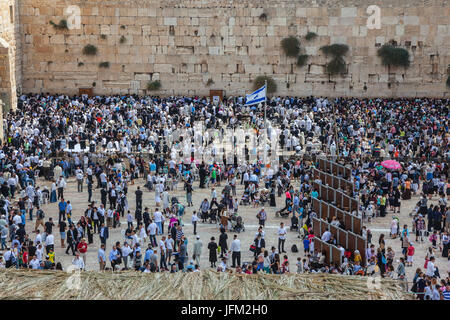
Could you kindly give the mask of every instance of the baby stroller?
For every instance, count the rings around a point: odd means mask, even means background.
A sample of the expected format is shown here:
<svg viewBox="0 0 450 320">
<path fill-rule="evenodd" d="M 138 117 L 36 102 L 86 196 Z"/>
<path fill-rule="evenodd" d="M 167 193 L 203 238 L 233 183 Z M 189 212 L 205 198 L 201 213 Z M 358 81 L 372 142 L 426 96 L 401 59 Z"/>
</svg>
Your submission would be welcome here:
<svg viewBox="0 0 450 320">
<path fill-rule="evenodd" d="M 232 230 L 234 232 L 240 233 L 241 231 L 244 232 L 245 232 L 245 228 L 243 220 L 241 216 L 233 216 L 231 220 Z"/>
<path fill-rule="evenodd" d="M 298 217 L 294 216 L 291 219 L 291 224 L 290 229 L 291 231 L 296 230 L 300 229 L 299 228 L 299 221 Z"/>
<path fill-rule="evenodd" d="M 250 203 L 250 198 L 248 193 L 246 192 L 245 192 L 242 197 L 240 203 L 240 205 L 249 205 Z"/>
<path fill-rule="evenodd" d="M 216 208 L 210 210 L 208 218 L 209 218 L 209 223 L 212 223 L 214 220 L 214 223 L 217 223 L 218 222 L 217 213 L 218 213 L 218 209 Z"/>
</svg>

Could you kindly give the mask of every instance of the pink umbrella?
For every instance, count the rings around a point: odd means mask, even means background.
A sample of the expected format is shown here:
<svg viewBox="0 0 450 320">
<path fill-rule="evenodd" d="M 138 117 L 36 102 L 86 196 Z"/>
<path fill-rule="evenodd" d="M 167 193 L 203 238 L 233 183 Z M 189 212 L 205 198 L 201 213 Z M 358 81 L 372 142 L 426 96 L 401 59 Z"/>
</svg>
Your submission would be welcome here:
<svg viewBox="0 0 450 320">
<path fill-rule="evenodd" d="M 400 163 L 394 160 L 387 160 L 382 162 L 381 161 L 381 166 L 383 166 L 385 168 L 392 170 L 397 170 L 401 169 L 401 167 Z"/>
</svg>

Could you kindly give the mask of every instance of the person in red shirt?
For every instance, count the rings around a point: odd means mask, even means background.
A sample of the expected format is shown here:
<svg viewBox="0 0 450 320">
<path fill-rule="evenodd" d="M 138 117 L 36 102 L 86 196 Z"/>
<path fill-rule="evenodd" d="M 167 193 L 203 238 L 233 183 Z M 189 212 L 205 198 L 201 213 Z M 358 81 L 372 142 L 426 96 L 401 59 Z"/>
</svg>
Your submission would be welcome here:
<svg viewBox="0 0 450 320">
<path fill-rule="evenodd" d="M 87 246 L 86 239 L 84 238 L 82 238 L 80 243 L 78 243 L 77 248 L 77 250 L 82 258 L 84 262 L 85 268 L 86 266 L 86 257 L 88 245 Z"/>
<path fill-rule="evenodd" d="M 410 243 L 408 248 L 407 249 L 407 266 L 412 266 L 413 264 L 413 257 L 415 252 L 415 248 L 412 243 Z"/>
<path fill-rule="evenodd" d="M 23 267 L 27 268 L 28 266 L 28 251 L 27 247 L 25 247 L 23 248 L 22 259 L 22 263 Z"/>
</svg>

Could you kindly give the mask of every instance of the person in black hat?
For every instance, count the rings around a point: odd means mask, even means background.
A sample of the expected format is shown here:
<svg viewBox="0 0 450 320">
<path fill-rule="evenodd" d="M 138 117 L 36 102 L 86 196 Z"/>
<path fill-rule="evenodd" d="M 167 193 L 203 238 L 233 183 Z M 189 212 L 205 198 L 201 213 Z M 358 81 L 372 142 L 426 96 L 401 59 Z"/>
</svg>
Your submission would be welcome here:
<svg viewBox="0 0 450 320">
<path fill-rule="evenodd" d="M 211 237 L 211 241 L 208 245 L 209 255 L 209 260 L 211 264 L 211 268 L 215 268 L 216 267 L 217 257 L 217 249 L 218 247 L 214 237 Z"/>
</svg>

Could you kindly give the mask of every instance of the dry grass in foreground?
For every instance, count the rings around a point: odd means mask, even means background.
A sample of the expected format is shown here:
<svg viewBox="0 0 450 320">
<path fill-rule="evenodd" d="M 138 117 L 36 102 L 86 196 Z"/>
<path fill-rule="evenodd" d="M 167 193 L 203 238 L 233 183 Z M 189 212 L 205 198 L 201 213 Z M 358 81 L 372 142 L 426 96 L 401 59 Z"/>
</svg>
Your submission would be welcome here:
<svg viewBox="0 0 450 320">
<path fill-rule="evenodd" d="M 400 300 L 411 299 L 410 295 L 406 294 L 398 282 L 394 280 L 381 280 L 379 289 L 368 288 L 366 277 L 317 274 L 253 275 L 242 275 L 204 271 L 197 273 L 161 273 L 149 274 L 130 271 L 126 272 L 84 272 L 71 274 L 61 271 L 3 269 L 0 273 L 0 299 L 38 299 L 61 300 L 147 300 L 161 299 L 166 300 L 180 299 L 193 300 L 328 300 Z"/>
</svg>

